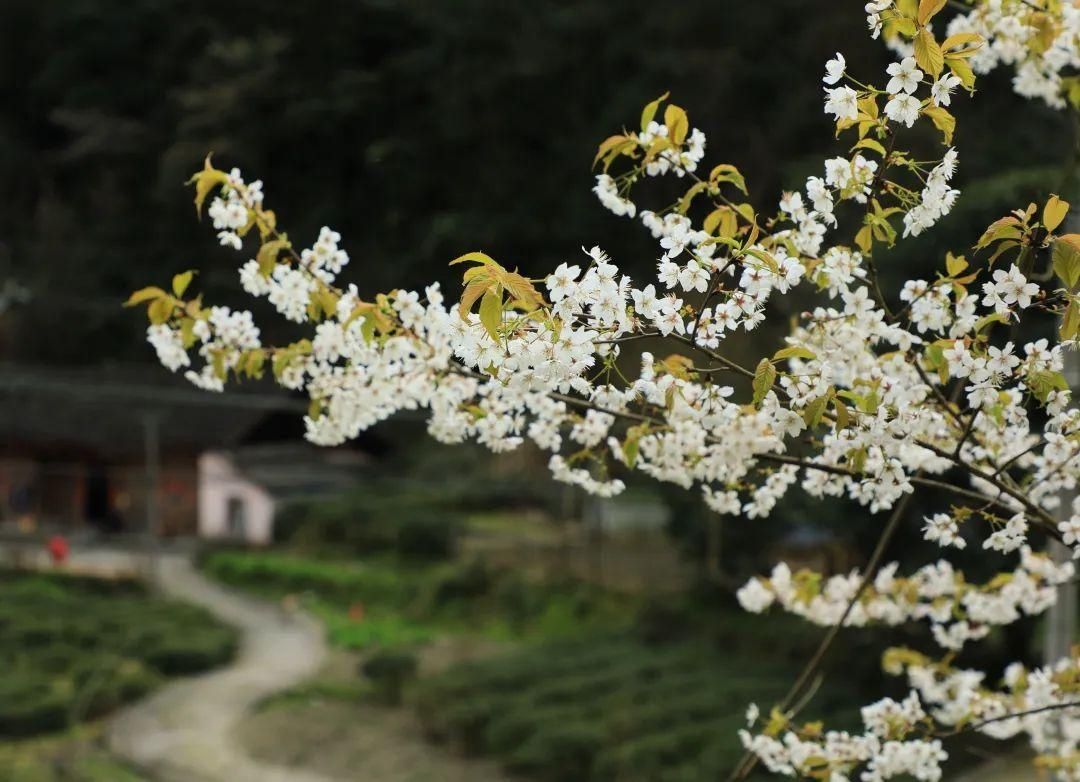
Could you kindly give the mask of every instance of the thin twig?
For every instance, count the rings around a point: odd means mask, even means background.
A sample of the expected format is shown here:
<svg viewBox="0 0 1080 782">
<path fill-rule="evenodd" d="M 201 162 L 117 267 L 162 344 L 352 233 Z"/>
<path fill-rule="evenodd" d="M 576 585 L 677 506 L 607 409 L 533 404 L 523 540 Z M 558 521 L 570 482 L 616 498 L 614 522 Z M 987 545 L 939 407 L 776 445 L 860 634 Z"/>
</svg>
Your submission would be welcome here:
<svg viewBox="0 0 1080 782">
<path fill-rule="evenodd" d="M 781 702 L 779 708 L 781 712 L 786 712 L 796 700 L 819 669 L 833 643 L 859 600 L 874 578 L 884 556 L 886 550 L 900 524 L 912 496 L 907 493 L 894 507 L 892 513 L 887 521 L 868 561 L 859 587 L 848 603 L 839 621 L 830 627 L 818 647 Z M 728 782 L 736 782 L 745 778 L 755 767 L 758 761 L 757 756 L 752 751 L 747 751 L 728 778 Z"/>
</svg>

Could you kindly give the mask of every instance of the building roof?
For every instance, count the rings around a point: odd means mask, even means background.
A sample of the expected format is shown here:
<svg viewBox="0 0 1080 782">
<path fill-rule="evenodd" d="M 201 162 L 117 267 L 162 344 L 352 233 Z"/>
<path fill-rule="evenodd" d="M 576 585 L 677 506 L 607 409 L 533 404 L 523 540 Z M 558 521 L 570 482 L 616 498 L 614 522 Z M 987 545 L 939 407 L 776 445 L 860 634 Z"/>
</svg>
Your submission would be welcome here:
<svg viewBox="0 0 1080 782">
<path fill-rule="evenodd" d="M 113 365 L 78 367 L 36 366 L 0 364 L 0 452 L 12 455 L 96 458 L 112 460 L 142 459 L 148 425 L 156 429 L 163 456 L 191 455 L 208 448 L 228 447 L 239 442 L 271 412 L 286 410 L 299 417 L 307 407 L 302 401 L 274 389 L 270 384 L 254 384 L 221 394 L 202 391 L 156 365 Z"/>
<path fill-rule="evenodd" d="M 327 448 L 296 440 L 273 443 L 246 444 L 226 451 L 238 472 L 246 478 L 261 486 L 277 499 L 285 500 L 323 496 L 333 496 L 356 486 L 364 476 L 364 468 L 372 460 L 366 453 L 349 447 Z"/>
</svg>

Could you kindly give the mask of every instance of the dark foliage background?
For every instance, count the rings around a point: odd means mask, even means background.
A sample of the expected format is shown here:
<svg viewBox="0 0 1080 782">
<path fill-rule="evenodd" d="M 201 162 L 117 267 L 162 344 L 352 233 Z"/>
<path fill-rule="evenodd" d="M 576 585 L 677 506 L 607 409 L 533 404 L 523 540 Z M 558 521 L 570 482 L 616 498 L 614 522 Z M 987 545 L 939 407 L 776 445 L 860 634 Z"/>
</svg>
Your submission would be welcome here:
<svg viewBox="0 0 1080 782">
<path fill-rule="evenodd" d="M 866 36 L 858 7 L 821 0 L 772 0 L 764 4 L 691 0 L 665 7 L 641 0 L 526 4 L 486 0 L 362 0 L 319 4 L 142 0 L 136 2 L 3 0 L 0 9 L 0 285 L 14 279 L 30 296 L 0 316 L 0 355 L 6 359 L 63 362 L 150 358 L 142 337 L 142 315 L 118 307 L 129 290 L 191 267 L 202 268 L 201 287 L 218 300 L 234 295 L 237 258 L 215 246 L 212 232 L 196 224 L 184 181 L 210 150 L 218 163 L 266 180 L 269 197 L 295 240 L 308 242 L 323 223 L 340 229 L 353 261 L 346 277 L 367 292 L 440 279 L 453 283 L 445 262 L 464 251 L 480 248 L 535 275 L 597 242 L 638 277 L 650 270 L 656 251 L 645 232 L 605 213 L 592 196 L 589 163 L 598 140 L 635 121 L 642 104 L 668 89 L 709 137 L 708 163 L 733 162 L 747 174 L 755 204 L 773 210 L 780 188 L 797 186 L 827 155 L 842 153 L 821 110 L 820 67 L 840 47 L 856 72 L 879 73 L 889 54 Z M 1011 96 L 1005 76 L 985 80 L 975 102 L 960 98 L 961 185 L 969 192 L 955 216 L 927 239 L 898 250 L 886 268 L 908 277 L 913 264 L 929 265 L 942 245 L 962 250 L 987 217 L 1042 189 L 1072 141 L 1060 117 Z"/>
</svg>

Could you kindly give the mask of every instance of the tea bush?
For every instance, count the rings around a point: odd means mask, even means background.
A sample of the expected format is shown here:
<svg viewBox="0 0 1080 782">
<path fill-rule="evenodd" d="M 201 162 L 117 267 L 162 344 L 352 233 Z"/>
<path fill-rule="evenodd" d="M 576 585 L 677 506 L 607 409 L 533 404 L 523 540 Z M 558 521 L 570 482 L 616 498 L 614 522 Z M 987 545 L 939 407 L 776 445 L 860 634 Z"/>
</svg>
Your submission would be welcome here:
<svg viewBox="0 0 1080 782">
<path fill-rule="evenodd" d="M 23 736 L 63 729 L 75 721 L 96 717 L 145 694 L 166 676 L 201 671 L 227 661 L 236 650 L 236 633 L 199 608 L 153 597 L 134 581 L 112 581 L 55 574 L 34 574 L 0 571 L 0 736 Z"/>
<path fill-rule="evenodd" d="M 701 641 L 661 645 L 646 644 L 629 634 L 537 646 L 507 657 L 467 664 L 418 683 L 411 699 L 428 734 L 468 753 L 495 756 L 512 772 L 539 780 L 580 780 L 590 782 L 694 782 L 717 779 L 720 769 L 729 768 L 742 751 L 733 735 L 744 723 L 743 711 L 748 700 L 777 698 L 787 678 L 783 663 L 766 653 L 755 656 L 733 656 Z M 858 695 L 831 690 L 821 693 L 815 704 L 840 722 L 853 711 Z"/>
</svg>

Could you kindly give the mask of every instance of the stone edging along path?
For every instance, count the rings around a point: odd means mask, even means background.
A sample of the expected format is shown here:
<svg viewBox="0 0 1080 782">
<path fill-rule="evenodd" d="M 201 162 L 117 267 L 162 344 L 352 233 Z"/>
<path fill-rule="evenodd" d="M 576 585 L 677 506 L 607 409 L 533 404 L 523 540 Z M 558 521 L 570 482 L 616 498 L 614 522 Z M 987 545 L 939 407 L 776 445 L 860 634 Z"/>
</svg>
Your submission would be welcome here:
<svg viewBox="0 0 1080 782">
<path fill-rule="evenodd" d="M 264 764 L 247 756 L 233 734 L 239 722 L 261 699 L 295 685 L 316 673 L 327 654 L 320 625 L 302 614 L 288 614 L 279 607 L 240 595 L 206 579 L 195 569 L 187 556 L 164 556 L 159 563 L 158 580 L 164 595 L 201 605 L 223 621 L 239 628 L 243 636 L 236 660 L 224 668 L 168 684 L 150 697 L 118 713 L 108 724 L 107 735 L 110 751 L 162 782 L 333 782 L 329 778 L 297 769 Z"/>
</svg>

